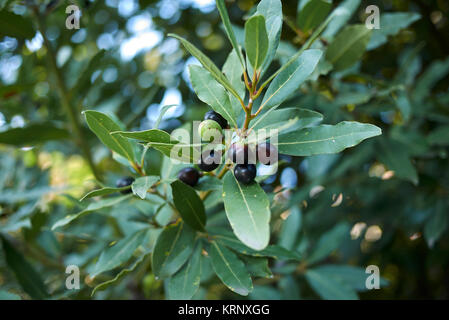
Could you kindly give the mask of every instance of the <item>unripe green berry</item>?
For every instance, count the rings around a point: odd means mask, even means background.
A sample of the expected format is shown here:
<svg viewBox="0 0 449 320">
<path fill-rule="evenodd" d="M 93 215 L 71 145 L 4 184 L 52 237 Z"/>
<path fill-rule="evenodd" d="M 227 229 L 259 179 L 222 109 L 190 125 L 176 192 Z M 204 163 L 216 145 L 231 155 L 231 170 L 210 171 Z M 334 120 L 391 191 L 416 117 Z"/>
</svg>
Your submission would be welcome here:
<svg viewBox="0 0 449 320">
<path fill-rule="evenodd" d="M 200 124 L 198 128 L 198 132 L 200 136 L 202 141 L 211 142 L 215 139 L 216 143 L 220 142 L 222 137 L 222 129 L 219 123 L 213 120 L 205 120 L 200 123 Z"/>
</svg>

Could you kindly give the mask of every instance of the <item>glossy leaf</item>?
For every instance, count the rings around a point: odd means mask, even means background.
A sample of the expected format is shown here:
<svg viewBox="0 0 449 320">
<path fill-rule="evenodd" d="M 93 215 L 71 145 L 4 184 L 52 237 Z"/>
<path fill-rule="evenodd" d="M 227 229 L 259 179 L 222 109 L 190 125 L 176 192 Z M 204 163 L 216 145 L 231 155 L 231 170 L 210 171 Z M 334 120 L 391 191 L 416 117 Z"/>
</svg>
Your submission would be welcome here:
<svg viewBox="0 0 449 320">
<path fill-rule="evenodd" d="M 199 99 L 207 104 L 215 111 L 223 116 L 233 127 L 237 127 L 237 117 L 232 110 L 230 99 L 225 89 L 218 82 L 214 80 L 210 73 L 202 67 L 194 65 L 189 65 L 189 74 L 192 85 Z"/>
<path fill-rule="evenodd" d="M 168 110 L 173 107 L 178 106 L 174 104 L 169 104 L 171 105 L 166 105 L 161 108 L 158 116 L 154 124 L 154 127 L 152 128 L 157 129 L 159 127 L 161 120 L 162 122 L 163 117 Z"/>
<path fill-rule="evenodd" d="M 306 32 L 319 26 L 326 18 L 332 7 L 332 2 L 329 0 L 304 0 L 300 2 L 299 11 L 297 17 L 297 24 L 301 31 Z"/>
<path fill-rule="evenodd" d="M 168 298 L 172 300 L 189 300 L 194 296 L 198 289 L 200 284 L 201 276 L 201 257 L 202 247 L 200 243 L 198 243 L 193 252 L 190 258 L 178 272 L 168 279 L 167 292 Z"/>
<path fill-rule="evenodd" d="M 95 286 L 91 294 L 92 297 L 97 291 L 101 291 L 104 290 L 113 284 L 118 284 L 118 283 L 123 277 L 129 273 L 130 273 L 135 270 L 138 265 L 147 257 L 148 257 L 149 253 L 148 253 L 141 255 L 130 267 L 122 269 L 115 277 L 109 280 L 103 282 Z"/>
<path fill-rule="evenodd" d="M 345 284 L 336 280 L 333 278 L 321 273 L 317 270 L 311 269 L 306 272 L 305 276 L 307 280 L 310 285 L 323 299 L 332 300 L 358 300 L 358 297 L 355 291 Z"/>
<path fill-rule="evenodd" d="M 246 66 L 245 65 L 244 59 L 240 49 L 236 38 L 226 9 L 225 2 L 224 0 L 216 0 L 216 2 L 217 8 L 219 12 L 227 35 L 234 49 L 234 50 L 237 54 L 238 59 L 242 67 Z"/>
<path fill-rule="evenodd" d="M 381 129 L 371 124 L 366 124 L 350 121 L 343 121 L 336 125 L 322 125 L 315 127 L 303 129 L 280 135 L 278 139 L 278 146 L 279 153 L 297 156 L 309 156 L 319 154 L 337 153 L 349 147 L 355 146 L 364 140 L 371 137 L 377 136 L 381 134 Z"/>
<path fill-rule="evenodd" d="M 128 159 L 129 162 L 134 162 L 134 152 L 133 148 L 131 144 L 127 139 L 120 136 L 110 134 L 113 132 L 122 130 L 122 128 L 109 117 L 105 114 L 97 111 L 89 110 L 83 112 L 86 118 L 86 121 L 89 127 L 97 136 L 102 142 L 105 145 L 113 151 Z"/>
<path fill-rule="evenodd" d="M 331 18 L 329 23 L 322 36 L 326 39 L 330 39 L 342 29 L 346 24 L 349 20 L 354 14 L 359 6 L 360 6 L 361 0 L 344 0 L 332 11 L 329 17 Z"/>
<path fill-rule="evenodd" d="M 264 62 L 262 66 L 262 72 L 267 69 L 270 64 L 275 56 L 279 44 L 282 27 L 282 4 L 280 0 L 263 0 L 259 2 L 257 7 L 256 14 L 264 16 L 265 20 L 266 29 L 268 38 L 268 46 L 267 55 Z"/>
<path fill-rule="evenodd" d="M 100 196 L 102 196 L 115 193 L 126 190 L 130 188 L 130 186 L 126 186 L 126 187 L 117 188 L 111 187 L 106 187 L 99 189 L 91 191 L 84 195 L 80 200 L 81 201 L 86 200 L 84 199 Z"/>
<path fill-rule="evenodd" d="M 179 160 L 185 162 L 192 162 L 194 152 L 193 147 L 201 145 L 186 144 L 182 143 L 175 139 L 168 133 L 162 130 L 156 129 L 149 129 L 151 130 L 129 132 L 121 131 L 117 131 L 112 134 L 112 136 L 118 136 L 123 138 L 127 138 L 136 139 L 146 143 L 151 147 L 159 151 L 168 157 L 175 156 Z"/>
<path fill-rule="evenodd" d="M 256 15 L 249 18 L 245 24 L 245 48 L 247 56 L 250 62 L 254 69 L 259 70 L 263 63 L 267 53 L 268 49 L 268 37 L 265 24 L 265 18 L 261 15 Z"/>
<path fill-rule="evenodd" d="M 296 252 L 292 251 L 276 245 L 268 245 L 265 249 L 257 251 L 248 247 L 238 240 L 233 233 L 215 230 L 211 231 L 214 238 L 220 243 L 238 252 L 246 255 L 250 255 L 256 257 L 271 257 L 280 260 L 300 260 L 301 256 Z"/>
<path fill-rule="evenodd" d="M 158 238 L 153 251 L 152 260 L 152 266 L 155 276 L 162 278 L 170 277 L 178 271 L 184 264 L 190 256 L 193 250 L 195 236 L 195 232 L 182 221 L 178 221 L 177 223 L 166 226 Z"/>
<path fill-rule="evenodd" d="M 241 295 L 246 296 L 253 288 L 251 278 L 242 261 L 237 258 L 237 256 L 225 247 L 220 245 L 216 241 L 211 241 L 208 254 L 209 253 L 214 271 L 223 283 L 231 290 Z"/>
<path fill-rule="evenodd" d="M 354 25 L 348 26 L 334 38 L 332 42 L 330 43 L 326 52 L 326 59 L 333 64 L 335 70 L 338 71 L 346 69 L 355 64 L 363 55 L 370 39 L 372 30 L 367 28 L 363 23 L 358 25 Z"/>
<path fill-rule="evenodd" d="M 203 191 L 207 191 L 212 190 L 217 191 L 221 191 L 223 183 L 222 180 L 212 176 L 207 176 L 202 178 L 201 178 L 198 183 L 195 187 L 196 190 Z"/>
<path fill-rule="evenodd" d="M 180 214 L 183 220 L 191 227 L 196 230 L 203 231 L 206 223 L 206 216 L 203 202 L 199 197 L 195 190 L 191 187 L 184 183 L 179 180 L 177 180 L 173 182 L 172 181 L 171 185 L 174 203 Z"/>
<path fill-rule="evenodd" d="M 262 101 L 262 108 L 267 108 L 272 107 L 281 103 L 289 97 L 293 92 L 297 90 L 302 83 L 312 74 L 322 55 L 322 51 L 317 49 L 311 49 L 305 51 L 299 56 L 274 78 L 267 90 Z"/>
<path fill-rule="evenodd" d="M 295 108 L 285 108 L 279 109 L 271 108 L 261 115 L 250 127 L 257 130 L 264 129 L 268 131 L 271 129 L 277 129 L 282 128 L 286 122 L 292 123 L 288 128 L 289 131 L 303 128 L 315 125 L 322 121 L 323 117 L 320 113 L 313 111 L 305 109 Z"/>
<path fill-rule="evenodd" d="M 242 80 L 243 71 L 242 67 L 239 63 L 237 54 L 235 50 L 232 50 L 228 56 L 223 66 L 222 70 L 227 78 L 233 85 L 239 96 L 243 99 L 245 96 L 245 92 L 246 90 L 244 82 Z"/>
<path fill-rule="evenodd" d="M 91 275 L 92 279 L 101 273 L 102 273 L 113 269 L 121 265 L 129 260 L 138 247 L 142 245 L 146 242 L 148 235 L 148 229 L 138 231 L 118 241 L 112 246 L 105 249 L 101 254 Z"/>
<path fill-rule="evenodd" d="M 143 176 L 145 177 L 140 177 L 135 180 L 131 185 L 133 193 L 138 196 L 142 199 L 145 199 L 148 189 L 152 187 L 158 180 L 160 180 L 158 176 Z"/>
<path fill-rule="evenodd" d="M 177 35 L 173 34 L 168 34 L 168 36 L 174 37 L 180 41 L 183 45 L 193 56 L 197 58 L 206 70 L 208 70 L 215 79 L 236 97 L 239 98 L 238 94 L 229 81 L 212 61 L 192 44 L 188 41 Z"/>
<path fill-rule="evenodd" d="M 65 226 L 77 219 L 90 213 L 107 207 L 113 206 L 129 198 L 133 195 L 123 195 L 118 197 L 110 198 L 103 199 L 89 204 L 87 208 L 75 214 L 70 214 L 63 218 L 55 222 L 52 227 L 52 230 L 55 230 L 57 228 Z"/>
<path fill-rule="evenodd" d="M 245 263 L 247 269 L 251 276 L 256 277 L 271 278 L 274 276 L 273 275 L 268 265 L 268 259 L 266 258 L 259 257 L 243 256 L 242 258 Z"/>
<path fill-rule="evenodd" d="M 238 182 L 234 175 L 230 171 L 224 176 L 223 189 L 223 199 L 227 216 L 230 223 L 235 234 L 244 244 L 253 249 L 258 250 L 262 250 L 268 245 L 269 239 L 270 204 L 267 196 L 259 184 L 255 182 L 249 185 L 244 185 Z"/>
</svg>

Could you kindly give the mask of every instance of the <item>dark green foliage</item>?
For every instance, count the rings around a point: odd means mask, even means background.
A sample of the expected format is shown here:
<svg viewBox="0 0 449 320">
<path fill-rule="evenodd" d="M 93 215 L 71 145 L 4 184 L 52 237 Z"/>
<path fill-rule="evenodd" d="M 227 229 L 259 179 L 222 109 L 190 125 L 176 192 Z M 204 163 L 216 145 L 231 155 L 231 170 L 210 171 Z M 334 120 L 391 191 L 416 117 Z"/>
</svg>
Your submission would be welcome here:
<svg viewBox="0 0 449 320">
<path fill-rule="evenodd" d="M 449 295 L 447 284 L 449 208 L 449 108 L 449 46 L 447 40 L 449 7 L 442 1 L 374 1 L 380 10 L 380 29 L 366 29 L 366 3 L 360 0 L 238 1 L 217 0 L 211 11 L 196 3 L 186 7 L 173 0 L 173 13 L 166 9 L 167 1 L 138 1 L 138 6 L 129 12 L 111 2 L 89 1 L 81 6 L 81 30 L 65 29 L 66 5 L 63 1 L 0 1 L 0 254 L 0 299 L 345 299 L 446 299 Z M 194 121 L 214 121 L 210 130 L 223 131 L 225 137 L 200 157 L 208 141 L 197 141 Z M 265 148 L 278 153 L 278 162 L 269 167 L 247 162 Z M 80 289 L 66 289 L 66 266 L 75 265 L 80 269 Z M 368 265 L 380 268 L 379 290 L 370 290 L 366 285 Z M 264 128 L 268 136 L 254 138 L 250 134 Z M 206 164 L 213 156 L 226 163 Z M 188 140 L 182 136 L 183 130 L 193 134 Z M 245 164 L 235 164 L 239 153 Z"/>
</svg>

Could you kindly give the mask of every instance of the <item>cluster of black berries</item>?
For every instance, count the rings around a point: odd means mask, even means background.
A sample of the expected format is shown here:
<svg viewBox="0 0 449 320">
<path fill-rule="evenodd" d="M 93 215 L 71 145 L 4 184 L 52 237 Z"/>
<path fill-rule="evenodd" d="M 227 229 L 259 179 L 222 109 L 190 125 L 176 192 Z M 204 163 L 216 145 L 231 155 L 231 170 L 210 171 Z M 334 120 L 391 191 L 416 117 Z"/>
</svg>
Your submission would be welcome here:
<svg viewBox="0 0 449 320">
<path fill-rule="evenodd" d="M 228 157 L 235 165 L 234 170 L 234 174 L 237 180 L 244 184 L 249 184 L 253 182 L 257 174 L 255 163 L 256 159 L 263 164 L 268 165 L 274 164 L 273 159 L 277 159 L 277 149 L 268 142 L 264 142 L 254 147 L 247 144 L 237 142 L 232 144 L 228 152 Z M 203 140 L 210 141 L 209 138 L 211 131 L 220 131 L 228 126 L 227 121 L 219 114 L 213 111 L 210 111 L 205 114 L 204 121 L 200 124 L 199 133 Z M 214 170 L 219 166 L 222 155 L 221 151 L 211 149 L 203 152 L 197 165 L 202 171 L 209 172 Z M 200 173 L 193 166 L 179 171 L 178 178 L 183 182 L 191 186 L 195 186 L 200 178 Z"/>
</svg>

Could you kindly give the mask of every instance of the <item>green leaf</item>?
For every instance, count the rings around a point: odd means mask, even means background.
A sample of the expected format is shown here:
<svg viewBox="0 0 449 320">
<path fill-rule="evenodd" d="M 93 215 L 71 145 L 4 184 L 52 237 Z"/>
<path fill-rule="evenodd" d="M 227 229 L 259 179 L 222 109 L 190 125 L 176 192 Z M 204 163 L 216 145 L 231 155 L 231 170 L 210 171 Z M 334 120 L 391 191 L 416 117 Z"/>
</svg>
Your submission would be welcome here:
<svg viewBox="0 0 449 320">
<path fill-rule="evenodd" d="M 210 73 L 202 67 L 194 65 L 189 65 L 189 74 L 192 85 L 199 99 L 207 104 L 215 111 L 223 116 L 233 127 L 237 127 L 237 117 L 232 109 L 230 99 L 226 91 L 218 82 L 214 80 Z"/>
<path fill-rule="evenodd" d="M 201 178 L 198 183 L 195 187 L 196 190 L 201 191 L 207 191 L 211 190 L 218 191 L 222 191 L 222 187 L 223 183 L 222 180 L 212 176 L 206 176 L 202 178 Z"/>
<path fill-rule="evenodd" d="M 282 4 L 280 0 L 263 0 L 259 2 L 257 7 L 256 14 L 264 16 L 268 39 L 268 46 L 267 55 L 264 62 L 262 66 L 262 72 L 267 69 L 270 64 L 275 56 L 279 44 L 282 26 Z"/>
<path fill-rule="evenodd" d="M 314 42 L 320 35 L 324 29 L 329 23 L 331 19 L 329 16 L 312 34 L 301 48 L 301 49 L 291 56 L 289 60 L 285 63 L 274 73 L 266 80 L 262 84 L 259 88 L 264 88 L 276 77 L 281 73 L 285 71 L 286 69 L 291 68 L 292 65 L 295 65 L 299 57 L 303 54 L 305 50 L 309 49 Z"/>
<path fill-rule="evenodd" d="M 11 128 L 4 131 L 0 132 L 0 144 L 5 144 L 17 146 L 32 145 L 52 140 L 61 140 L 70 138 L 70 134 L 67 130 L 60 127 L 50 122 L 43 123 L 30 123 L 24 127 L 16 128 Z"/>
<path fill-rule="evenodd" d="M 148 229 L 144 229 L 136 232 L 120 240 L 115 244 L 111 247 L 106 248 L 101 254 L 97 263 L 96 264 L 91 276 L 93 278 L 102 273 L 113 269 L 121 265 L 129 260 L 133 255 L 137 248 L 146 242 L 146 238 L 148 238 Z"/>
<path fill-rule="evenodd" d="M 210 244 L 209 254 L 211 258 L 212 265 L 215 272 L 222 282 L 231 290 L 241 295 L 246 296 L 251 292 L 253 288 L 251 278 L 242 261 L 238 259 L 236 255 L 226 248 L 213 240 Z"/>
<path fill-rule="evenodd" d="M 180 214 L 183 220 L 191 227 L 196 230 L 203 231 L 206 223 L 206 216 L 203 202 L 199 197 L 194 189 L 186 184 L 178 180 L 172 182 L 171 185 L 174 203 Z"/>
<path fill-rule="evenodd" d="M 173 34 L 168 34 L 168 36 L 174 37 L 180 41 L 186 49 L 188 51 L 195 57 L 198 59 L 205 69 L 209 71 L 214 78 L 230 92 L 237 98 L 240 99 L 238 94 L 229 81 L 213 62 L 205 55 L 192 44 L 188 41 L 177 35 Z"/>
<path fill-rule="evenodd" d="M 272 278 L 274 276 L 273 275 L 268 265 L 268 260 L 269 259 L 260 257 L 242 256 L 242 258 L 246 265 L 246 267 L 250 274 L 254 277 Z"/>
<path fill-rule="evenodd" d="M 355 146 L 365 139 L 376 136 L 381 135 L 381 129 L 373 125 L 360 123 L 352 121 L 343 121 L 336 125 L 322 125 L 315 127 L 303 129 L 280 135 L 278 139 L 277 147 L 280 154 L 286 154 L 296 156 L 309 156 L 319 154 L 337 153 L 349 147 Z"/>
<path fill-rule="evenodd" d="M 148 189 L 154 185 L 160 178 L 157 176 L 143 176 L 145 177 L 140 177 L 135 180 L 131 185 L 133 193 L 138 196 L 142 199 L 145 199 Z"/>
<path fill-rule="evenodd" d="M 313 270 L 326 277 L 334 279 L 339 282 L 344 284 L 357 291 L 367 291 L 366 284 L 366 280 L 369 275 L 365 271 L 363 268 L 347 265 L 334 265 L 330 264 L 314 268 Z M 381 277 L 380 280 L 380 286 L 384 287 L 388 285 L 388 281 Z"/>
<path fill-rule="evenodd" d="M 4 9 L 0 11 L 0 37 L 6 36 L 11 37 L 23 39 L 29 39 L 34 37 L 35 33 L 31 20 L 20 15 L 15 14 Z"/>
<path fill-rule="evenodd" d="M 340 246 L 342 242 L 345 238 L 349 238 L 350 227 L 348 223 L 342 222 L 321 236 L 321 237 L 310 255 L 307 259 L 308 264 L 310 265 L 318 262 L 325 258 Z"/>
<path fill-rule="evenodd" d="M 302 83 L 303 83 L 314 70 L 322 55 L 322 51 L 317 49 L 309 49 L 311 50 L 306 50 L 293 61 L 274 78 L 267 90 L 262 101 L 261 108 L 272 107 L 281 103 L 297 90 Z"/>
<path fill-rule="evenodd" d="M 237 238 L 250 248 L 257 250 L 262 250 L 268 245 L 270 234 L 269 230 L 270 212 L 270 204 L 267 196 L 259 184 L 255 182 L 249 185 L 244 185 L 238 182 L 234 175 L 230 171 L 224 176 L 223 189 L 223 199 L 227 217 Z"/>
<path fill-rule="evenodd" d="M 52 227 L 52 230 L 55 230 L 57 228 L 65 226 L 70 223 L 77 219 L 94 211 L 95 211 L 118 204 L 118 203 L 130 198 L 133 195 L 125 195 L 117 197 L 104 199 L 89 204 L 87 208 L 75 214 L 71 214 L 55 222 Z"/>
<path fill-rule="evenodd" d="M 299 11 L 297 17 L 297 24 L 301 31 L 306 32 L 319 26 L 326 18 L 328 14 L 332 8 L 332 2 L 329 0 L 306 0 L 300 2 Z"/>
<path fill-rule="evenodd" d="M 266 112 L 259 116 L 255 122 L 250 127 L 259 130 L 264 129 L 268 131 L 272 129 L 278 129 L 285 125 L 286 121 L 292 124 L 287 129 L 289 130 L 296 130 L 315 125 L 322 121 L 323 117 L 320 113 L 313 111 L 305 109 L 295 108 L 285 108 L 276 110 L 274 106 Z"/>
<path fill-rule="evenodd" d="M 245 48 L 247 56 L 251 64 L 255 70 L 259 70 L 263 63 L 267 53 L 268 49 L 268 37 L 265 24 L 265 18 L 261 15 L 255 15 L 246 21 L 245 26 Z"/>
<path fill-rule="evenodd" d="M 367 46 L 367 50 L 372 50 L 384 44 L 388 41 L 388 36 L 392 36 L 397 34 L 400 30 L 406 28 L 414 22 L 421 18 L 420 14 L 411 12 L 396 12 L 392 13 L 387 13 L 381 14 L 380 19 L 380 29 L 373 29 L 372 36 Z"/>
<path fill-rule="evenodd" d="M 249 300 L 282 300 L 281 296 L 278 290 L 270 286 L 260 285 L 255 284 L 254 287 L 253 291 L 248 296 Z"/>
<path fill-rule="evenodd" d="M 178 272 L 168 279 L 167 292 L 168 298 L 172 300 L 190 300 L 194 296 L 198 289 L 200 284 L 201 276 L 201 257 L 202 247 L 200 241 L 195 248 L 189 260 Z"/>
<path fill-rule="evenodd" d="M 89 198 L 106 195 L 122 191 L 126 190 L 130 188 L 130 186 L 126 186 L 124 187 L 118 188 L 110 187 L 106 187 L 99 189 L 91 191 L 84 195 L 80 200 L 81 201 L 82 201 L 87 198 Z"/>
<path fill-rule="evenodd" d="M 332 42 L 330 43 L 326 52 L 326 59 L 333 64 L 335 70 L 338 71 L 346 69 L 350 67 L 360 60 L 364 53 L 371 36 L 372 30 L 367 28 L 364 24 L 354 25 L 348 26 L 334 38 Z"/>
<path fill-rule="evenodd" d="M 161 121 L 165 113 L 171 108 L 178 105 L 174 104 L 169 104 L 171 105 L 166 105 L 161 108 L 158 116 L 154 124 L 153 130 L 158 128 Z"/>
<path fill-rule="evenodd" d="M 220 243 L 238 252 L 246 255 L 250 255 L 256 257 L 271 257 L 280 260 L 301 260 L 299 253 L 292 251 L 276 245 L 272 245 L 268 246 L 263 250 L 257 251 L 250 248 L 245 245 L 240 241 L 236 238 L 234 234 L 230 232 L 224 232 L 220 230 L 212 229 L 211 233 L 216 240 Z"/>
<path fill-rule="evenodd" d="M 430 248 L 434 246 L 435 242 L 439 239 L 446 230 L 448 225 L 448 214 L 447 210 L 441 202 L 437 204 L 437 205 L 434 213 L 426 223 L 424 227 L 424 236 Z"/>
<path fill-rule="evenodd" d="M 311 269 L 306 272 L 305 276 L 307 280 L 310 285 L 323 299 L 330 300 L 359 300 L 356 292 L 347 285 L 338 281 L 331 277 L 319 272 L 319 270 Z"/>
<path fill-rule="evenodd" d="M 226 8 L 224 0 L 216 0 L 216 4 L 222 20 L 227 35 L 233 47 L 235 52 L 237 52 L 237 56 L 242 67 L 243 69 L 245 65 L 245 64 L 243 56 L 240 49 L 234 33 Z"/>
<path fill-rule="evenodd" d="M 129 162 L 134 162 L 134 153 L 133 148 L 130 142 L 126 139 L 120 136 L 110 134 L 113 132 L 120 131 L 123 129 L 109 117 L 103 113 L 97 111 L 89 110 L 83 112 L 86 118 L 87 123 L 89 127 L 97 136 L 102 142 L 105 145 L 113 151 L 128 159 Z"/>
<path fill-rule="evenodd" d="M 157 129 L 150 129 L 150 130 L 130 132 L 120 131 L 113 132 L 112 136 L 124 137 L 128 138 L 135 139 L 142 141 L 146 143 L 151 147 L 159 151 L 168 157 L 174 157 L 178 160 L 191 163 L 193 160 L 194 147 L 202 146 L 199 144 L 186 144 L 182 143 L 175 139 L 168 133 L 164 131 Z"/>
<path fill-rule="evenodd" d="M 338 5 L 331 13 L 329 17 L 331 18 L 329 24 L 326 29 L 322 34 L 323 38 L 327 39 L 327 40 L 331 39 L 334 35 L 338 33 L 343 26 L 347 23 L 359 6 L 362 0 L 345 0 Z"/>
<path fill-rule="evenodd" d="M 241 66 L 238 61 L 238 57 L 236 51 L 232 50 L 228 56 L 223 66 L 222 70 L 228 80 L 232 83 L 238 94 L 242 99 L 245 97 L 246 88 L 244 83 L 242 80 L 243 70 Z M 240 104 L 239 107 L 241 109 Z"/>
<path fill-rule="evenodd" d="M 116 284 L 126 275 L 131 272 L 135 270 L 135 268 L 151 253 L 147 253 L 142 255 L 130 266 L 130 267 L 122 269 L 115 277 L 111 279 L 101 283 L 94 287 L 94 288 L 91 295 L 92 297 L 97 291 L 101 291 L 104 290 L 112 284 Z"/>
<path fill-rule="evenodd" d="M 155 245 L 152 257 L 152 266 L 155 276 L 162 278 L 170 277 L 180 269 L 192 253 L 195 239 L 195 232 L 189 227 L 181 221 L 178 221 L 177 223 L 166 226 L 158 238 Z"/>
<path fill-rule="evenodd" d="M 16 250 L 13 246 L 4 236 L 0 235 L 0 241 L 1 239 L 5 259 L 8 266 L 14 273 L 18 282 L 24 291 L 29 294 L 31 298 L 36 299 L 45 299 L 49 297 L 47 290 L 44 283 L 39 274 L 33 267 L 18 250 Z"/>
</svg>

